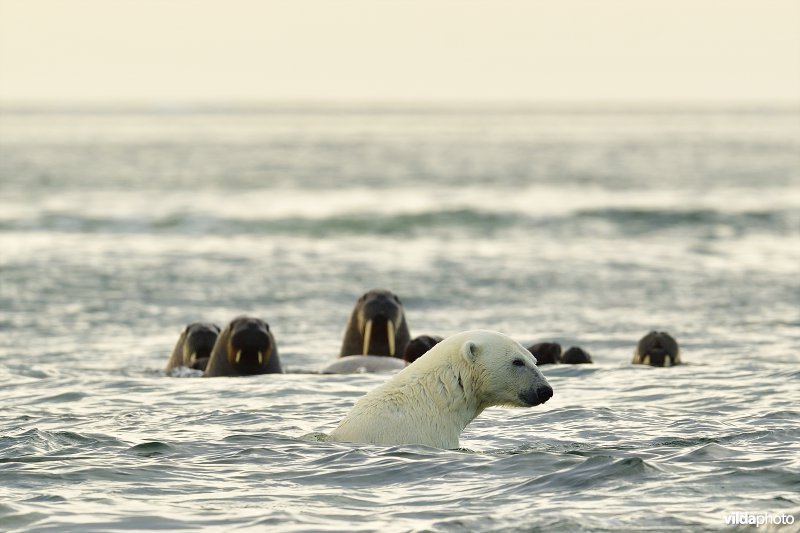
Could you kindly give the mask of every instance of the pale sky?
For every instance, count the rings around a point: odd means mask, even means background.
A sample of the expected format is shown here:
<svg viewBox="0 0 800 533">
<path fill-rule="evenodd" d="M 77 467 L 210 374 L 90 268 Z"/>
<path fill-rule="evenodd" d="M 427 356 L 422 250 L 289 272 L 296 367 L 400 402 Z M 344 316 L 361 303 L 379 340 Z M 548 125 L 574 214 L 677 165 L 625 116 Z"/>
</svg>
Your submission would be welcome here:
<svg viewBox="0 0 800 533">
<path fill-rule="evenodd" d="M 0 0 L 0 102 L 175 102 L 340 101 L 721 102 L 795 103 L 800 100 L 800 0 L 495 0 L 491 1 L 391 0 Z"/>
</svg>

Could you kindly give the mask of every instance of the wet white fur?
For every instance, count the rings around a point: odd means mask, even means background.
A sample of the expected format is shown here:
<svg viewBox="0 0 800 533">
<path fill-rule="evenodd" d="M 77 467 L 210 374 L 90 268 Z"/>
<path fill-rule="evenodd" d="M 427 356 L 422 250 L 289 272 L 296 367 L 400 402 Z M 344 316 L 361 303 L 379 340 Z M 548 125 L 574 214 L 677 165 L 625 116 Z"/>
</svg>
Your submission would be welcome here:
<svg viewBox="0 0 800 533">
<path fill-rule="evenodd" d="M 359 399 L 337 428 L 329 435 L 332 441 L 360 442 L 386 445 L 419 444 L 448 449 L 458 448 L 460 432 L 487 407 L 495 405 L 527 406 L 519 397 L 521 392 L 548 385 L 547 381 L 535 365 L 535 359 L 523 346 L 501 333 L 483 330 L 476 330 L 456 334 L 444 340 L 386 382 Z M 514 366 L 514 359 L 521 359 L 525 366 Z"/>
</svg>

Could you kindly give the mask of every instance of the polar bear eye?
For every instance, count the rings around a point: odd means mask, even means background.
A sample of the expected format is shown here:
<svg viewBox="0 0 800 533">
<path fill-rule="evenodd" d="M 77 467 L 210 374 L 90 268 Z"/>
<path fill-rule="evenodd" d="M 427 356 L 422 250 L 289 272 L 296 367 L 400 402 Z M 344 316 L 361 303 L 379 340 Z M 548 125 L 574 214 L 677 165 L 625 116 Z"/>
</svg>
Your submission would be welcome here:
<svg viewBox="0 0 800 533">
<path fill-rule="evenodd" d="M 524 366 L 524 364 L 525 364 L 523 360 L 518 358 L 518 359 L 513 360 L 512 364 L 515 366 L 519 367 L 520 366 Z"/>
</svg>

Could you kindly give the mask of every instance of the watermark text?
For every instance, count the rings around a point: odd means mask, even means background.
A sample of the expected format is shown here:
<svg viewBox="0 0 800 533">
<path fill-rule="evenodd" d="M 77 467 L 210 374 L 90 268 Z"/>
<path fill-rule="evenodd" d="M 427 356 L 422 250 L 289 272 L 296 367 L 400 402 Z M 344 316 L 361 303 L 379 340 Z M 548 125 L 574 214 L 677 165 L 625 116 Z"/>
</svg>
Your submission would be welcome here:
<svg viewBox="0 0 800 533">
<path fill-rule="evenodd" d="M 795 516 L 791 514 L 771 513 L 735 512 L 728 514 L 725 518 L 725 524 L 730 526 L 739 525 L 749 525 L 757 527 L 768 525 L 792 525 L 795 521 Z"/>
</svg>

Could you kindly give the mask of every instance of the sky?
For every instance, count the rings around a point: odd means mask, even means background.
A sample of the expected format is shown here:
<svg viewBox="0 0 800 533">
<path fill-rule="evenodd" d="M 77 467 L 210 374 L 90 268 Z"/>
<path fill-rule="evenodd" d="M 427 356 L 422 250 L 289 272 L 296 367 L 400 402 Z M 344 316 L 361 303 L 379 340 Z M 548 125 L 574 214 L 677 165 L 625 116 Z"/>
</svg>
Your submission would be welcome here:
<svg viewBox="0 0 800 533">
<path fill-rule="evenodd" d="M 92 103 L 127 102 L 258 102 L 281 101 L 364 102 L 694 102 L 797 103 L 800 99 L 800 0 L 457 0 L 0 0 L 0 102 Z"/>
</svg>

